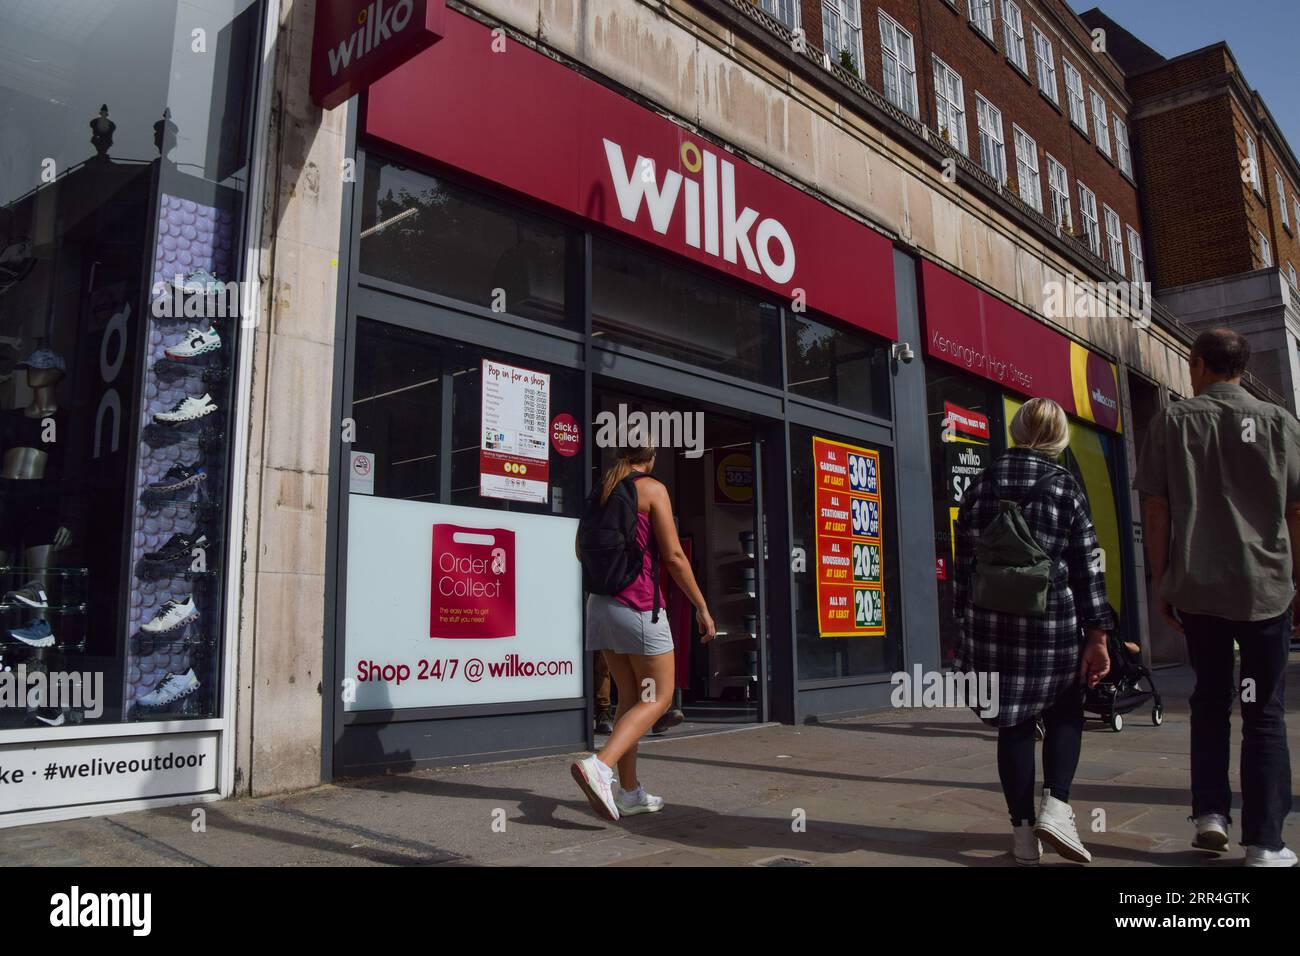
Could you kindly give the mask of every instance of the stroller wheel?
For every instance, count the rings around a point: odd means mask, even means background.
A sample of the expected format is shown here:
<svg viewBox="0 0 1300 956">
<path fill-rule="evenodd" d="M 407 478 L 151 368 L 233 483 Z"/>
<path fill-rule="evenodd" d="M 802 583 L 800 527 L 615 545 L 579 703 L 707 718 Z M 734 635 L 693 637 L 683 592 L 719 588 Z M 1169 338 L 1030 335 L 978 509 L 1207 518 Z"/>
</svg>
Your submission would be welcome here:
<svg viewBox="0 0 1300 956">
<path fill-rule="evenodd" d="M 1114 732 L 1118 732 L 1122 731 L 1123 725 L 1123 719 L 1121 714 L 1115 713 L 1110 716 L 1109 723 L 1110 727 Z"/>
<path fill-rule="evenodd" d="M 1153 707 L 1151 717 L 1153 725 L 1158 727 L 1162 725 L 1163 721 L 1163 708 L 1158 704 Z"/>
</svg>

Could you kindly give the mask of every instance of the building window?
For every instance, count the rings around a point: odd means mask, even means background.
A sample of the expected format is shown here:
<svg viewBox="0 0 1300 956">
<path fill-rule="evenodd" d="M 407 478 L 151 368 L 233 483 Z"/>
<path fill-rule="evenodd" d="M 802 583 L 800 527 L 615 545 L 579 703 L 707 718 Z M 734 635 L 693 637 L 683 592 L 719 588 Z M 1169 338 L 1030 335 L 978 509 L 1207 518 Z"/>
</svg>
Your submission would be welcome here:
<svg viewBox="0 0 1300 956">
<path fill-rule="evenodd" d="M 1112 114 L 1115 130 L 1115 136 L 1116 154 L 1119 166 L 1122 172 L 1131 177 L 1132 173 L 1132 167 L 1130 147 L 1127 127 L 1123 120 L 1116 114 Z"/>
<path fill-rule="evenodd" d="M 862 72 L 862 41 L 860 0 L 823 0 L 822 12 L 824 48 L 838 64 L 860 76 Z"/>
<path fill-rule="evenodd" d="M 1300 229 L 1300 197 L 1292 196 L 1293 203 L 1293 211 L 1297 228 Z"/>
<path fill-rule="evenodd" d="M 1124 247 L 1119 215 L 1107 205 L 1103 204 L 1105 225 L 1109 256 L 1109 262 L 1112 268 L 1122 276 L 1124 275 Z"/>
<path fill-rule="evenodd" d="M 1055 103 L 1059 103 L 1059 95 L 1056 76 L 1053 47 L 1050 41 L 1035 25 L 1032 29 L 1035 50 L 1037 77 L 1039 88 Z"/>
<path fill-rule="evenodd" d="M 1080 181 L 1078 187 L 1080 200 L 1079 201 L 1084 230 L 1091 250 L 1097 256 L 1101 256 L 1101 246 L 1096 195 Z"/>
<path fill-rule="evenodd" d="M 1294 265 L 1288 261 L 1287 266 L 1288 280 L 1293 287 L 1298 287 L 1297 278 L 1297 274 Z"/>
<path fill-rule="evenodd" d="M 1095 89 L 1090 87 L 1089 90 L 1093 115 L 1096 145 L 1107 157 L 1111 157 L 1111 151 L 1108 124 L 1107 120 L 1108 112 L 1104 99 Z"/>
<path fill-rule="evenodd" d="M 1072 216 L 1069 198 L 1068 174 L 1064 166 L 1049 154 L 1047 155 L 1048 181 L 1054 222 L 1064 230 L 1068 231 L 1072 229 Z"/>
<path fill-rule="evenodd" d="M 1287 227 L 1290 228 L 1290 221 L 1287 207 L 1285 186 L 1280 171 L 1275 170 L 1275 183 L 1280 205 L 1282 224 Z"/>
<path fill-rule="evenodd" d="M 1007 58 L 1023 72 L 1027 73 L 1027 58 L 1022 16 L 1019 6 L 1012 0 L 1003 0 L 1004 38 Z"/>
<path fill-rule="evenodd" d="M 1070 121 L 1086 132 L 1087 128 L 1087 117 L 1082 78 L 1081 73 L 1068 61 L 1063 58 L 1062 61 L 1065 74 Z"/>
<path fill-rule="evenodd" d="M 760 8 L 775 18 L 790 30 L 796 29 L 798 25 L 798 11 L 799 5 L 797 0 L 757 0 Z"/>
<path fill-rule="evenodd" d="M 1043 209 L 1038 164 L 1036 141 L 1013 123 L 1017 172 L 1017 184 L 1021 199 L 1035 210 L 1041 213 Z"/>
<path fill-rule="evenodd" d="M 993 39 L 993 0 L 968 0 L 968 7 L 971 22 L 989 39 Z"/>
<path fill-rule="evenodd" d="M 888 99 L 910 116 L 917 117 L 917 90 L 913 37 L 895 21 L 882 11 L 879 15 L 885 93 Z"/>
<path fill-rule="evenodd" d="M 1270 242 L 1262 231 L 1259 231 L 1260 253 L 1264 268 L 1272 267 L 1273 261 Z"/>
<path fill-rule="evenodd" d="M 1144 261 L 1140 236 L 1132 227 L 1126 227 L 1126 231 L 1129 250 L 1130 276 L 1134 283 L 1145 283 L 1145 276 Z"/>
<path fill-rule="evenodd" d="M 1007 180 L 1004 141 L 1002 119 L 1000 111 L 977 93 L 976 96 L 981 166 L 1002 186 Z"/>
<path fill-rule="evenodd" d="M 968 151 L 968 145 L 966 121 L 964 105 L 964 88 L 962 78 L 935 55 L 934 60 L 934 75 L 936 95 L 936 120 L 939 126 L 939 131 L 949 143 L 958 149 L 965 155 Z"/>
<path fill-rule="evenodd" d="M 1247 132 L 1244 134 L 1247 156 L 1247 167 L 1253 188 L 1256 193 L 1262 196 L 1262 187 L 1255 141 Z"/>
</svg>

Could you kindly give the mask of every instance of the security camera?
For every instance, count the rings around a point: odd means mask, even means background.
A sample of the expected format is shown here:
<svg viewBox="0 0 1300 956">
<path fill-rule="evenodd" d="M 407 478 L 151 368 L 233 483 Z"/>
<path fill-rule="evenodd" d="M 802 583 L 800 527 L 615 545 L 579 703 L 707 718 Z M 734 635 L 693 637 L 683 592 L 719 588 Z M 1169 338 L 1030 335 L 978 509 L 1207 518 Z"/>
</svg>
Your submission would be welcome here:
<svg viewBox="0 0 1300 956">
<path fill-rule="evenodd" d="M 891 357 L 906 364 L 911 363 L 915 358 L 915 353 L 910 346 L 910 344 L 905 342 L 898 342 L 891 345 Z"/>
</svg>

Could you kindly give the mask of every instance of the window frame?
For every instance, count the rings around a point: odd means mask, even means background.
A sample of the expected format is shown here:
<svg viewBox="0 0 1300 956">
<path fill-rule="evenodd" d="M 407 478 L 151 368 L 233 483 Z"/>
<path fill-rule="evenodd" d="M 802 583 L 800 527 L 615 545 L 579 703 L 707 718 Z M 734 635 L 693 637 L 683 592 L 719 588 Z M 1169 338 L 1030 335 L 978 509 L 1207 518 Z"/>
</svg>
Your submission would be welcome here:
<svg viewBox="0 0 1300 956">
<path fill-rule="evenodd" d="M 1027 77 L 1028 71 L 1027 51 L 1022 10 L 1014 0 L 1002 0 L 1002 13 L 1005 54 L 1008 60 Z M 1009 13 L 1012 9 L 1015 13 L 1015 28 Z M 1013 55 L 1018 51 L 1019 56 Z"/>
<path fill-rule="evenodd" d="M 1126 276 L 1124 258 L 1124 240 L 1121 220 L 1117 212 L 1108 205 L 1103 202 L 1103 215 L 1106 233 L 1107 260 L 1110 266 L 1122 276 Z"/>
<path fill-rule="evenodd" d="M 919 118 L 919 100 L 915 54 L 915 41 L 914 36 L 883 10 L 878 10 L 878 20 L 880 29 L 882 69 L 884 76 L 884 92 L 887 100 L 898 109 L 915 119 Z M 885 31 L 887 27 L 893 31 L 896 39 L 900 34 L 907 38 L 910 62 L 911 98 L 911 109 L 891 98 L 889 94 L 890 85 L 889 80 L 890 73 L 889 58 L 894 58 L 896 68 L 895 82 L 902 94 L 901 74 L 905 69 L 898 52 L 886 44 Z"/>
<path fill-rule="evenodd" d="M 792 10 L 793 23 L 787 23 L 780 14 L 781 0 L 754 0 L 758 7 L 793 32 L 801 28 L 802 4 L 797 0 L 790 0 L 790 6 Z"/>
<path fill-rule="evenodd" d="M 1040 167 L 1038 160 L 1038 147 L 1035 139 L 1013 122 L 1013 138 L 1016 156 L 1017 188 L 1021 200 L 1041 214 L 1043 210 Z M 1022 165 L 1032 169 L 1034 189 L 1034 200 L 1032 203 L 1026 195 L 1025 176 L 1021 169 Z M 1022 162 L 1022 152 L 1028 152 L 1033 158 L 1032 166 Z M 1022 138 L 1029 149 L 1022 151 Z"/>
<path fill-rule="evenodd" d="M 1111 158 L 1112 154 L 1109 135 L 1109 109 L 1103 96 L 1093 86 L 1089 85 L 1090 104 L 1094 123 L 1094 141 L 1097 147 L 1107 158 Z M 1100 103 L 1100 113 L 1097 107 Z"/>
<path fill-rule="evenodd" d="M 1275 184 L 1279 194 L 1279 203 L 1280 207 L 1282 224 L 1289 230 L 1291 226 L 1286 200 L 1286 195 L 1285 183 L 1280 170 L 1275 168 Z"/>
<path fill-rule="evenodd" d="M 1073 218 L 1070 203 L 1069 176 L 1066 167 L 1049 153 L 1045 153 L 1047 164 L 1047 175 L 1049 196 L 1051 200 L 1054 224 L 1071 232 L 1073 231 Z M 1057 184 L 1054 180 L 1054 175 L 1058 170 L 1061 188 L 1057 190 Z M 1063 227 L 1061 221 L 1063 217 L 1065 221 Z M 1064 217 L 1060 216 L 1063 210 Z"/>
<path fill-rule="evenodd" d="M 847 22 L 847 29 L 856 33 L 856 48 L 848 48 L 859 77 L 865 76 L 865 53 L 863 36 L 861 0 L 821 0 L 823 31 L 823 46 L 827 45 L 829 39 L 827 35 L 832 26 L 828 17 L 828 8 L 837 8 L 832 15 L 840 23 L 842 33 Z M 849 8 L 855 8 L 857 16 L 856 28 L 846 16 Z M 838 39 L 836 50 L 845 48 L 838 46 Z"/>
<path fill-rule="evenodd" d="M 1036 69 L 1036 77 L 1039 90 L 1043 93 L 1055 104 L 1059 106 L 1059 88 L 1056 71 L 1054 47 L 1049 37 L 1035 24 L 1030 24 L 1034 42 Z M 1045 83 L 1045 79 L 1050 81 L 1050 89 Z M 1046 51 L 1046 63 L 1044 59 L 1044 47 Z M 1044 76 L 1045 68 L 1048 76 Z"/>
<path fill-rule="evenodd" d="M 1271 243 L 1268 238 L 1262 230 L 1257 230 L 1259 238 L 1261 259 L 1263 260 L 1265 269 L 1274 267 L 1274 262 L 1272 252 Z"/>
<path fill-rule="evenodd" d="M 1129 263 L 1132 281 L 1136 283 L 1142 283 L 1146 282 L 1145 269 L 1145 262 L 1141 242 L 1141 237 L 1131 225 L 1126 225 L 1125 229 L 1129 252 Z"/>
<path fill-rule="evenodd" d="M 1133 169 L 1128 128 L 1124 120 L 1112 110 L 1112 121 L 1114 125 L 1115 150 L 1118 167 L 1128 178 L 1133 178 Z"/>
<path fill-rule="evenodd" d="M 967 113 L 964 98 L 964 81 L 959 74 L 936 54 L 932 54 L 932 65 L 936 102 L 936 121 L 942 136 L 943 120 L 952 118 L 946 115 L 950 111 L 955 110 L 960 121 L 956 124 L 958 133 L 956 142 L 950 139 L 949 143 L 959 150 L 963 155 L 969 155 L 968 143 Z M 957 105 L 952 105 L 950 84 L 953 79 L 956 83 Z M 945 110 L 944 103 L 949 104 Z"/>
<path fill-rule="evenodd" d="M 1088 125 L 1088 114 L 1087 103 L 1084 88 L 1082 72 L 1062 55 L 1063 70 L 1066 79 L 1067 103 L 1070 122 L 1086 134 Z M 1071 85 L 1070 80 L 1072 75 L 1077 81 L 1078 88 L 1077 92 Z M 1077 116 L 1075 95 L 1077 94 Z"/>
<path fill-rule="evenodd" d="M 1250 165 L 1251 177 L 1251 184 L 1255 193 L 1263 198 L 1261 168 L 1258 157 L 1257 147 L 1254 139 L 1249 132 L 1243 131 L 1247 153 L 1247 159 Z"/>
<path fill-rule="evenodd" d="M 980 149 L 980 166 L 990 175 L 994 177 L 1000 187 L 1005 186 L 1009 179 L 1009 172 L 1006 160 L 1005 128 L 1001 111 L 976 90 L 977 118 L 977 133 Z M 985 163 L 985 138 L 987 134 L 990 143 L 996 145 L 996 150 L 990 149 L 990 152 L 995 152 L 998 161 L 999 171 L 990 170 Z M 994 117 L 989 115 L 990 111 L 996 118 L 996 138 L 991 130 L 985 130 L 984 117 L 989 116 L 990 126 Z"/>
<path fill-rule="evenodd" d="M 992 42 L 994 38 L 995 17 L 993 0 L 968 0 L 967 4 L 968 8 L 969 20 L 980 33 Z M 977 16 L 977 8 L 982 11 L 987 11 L 987 28 L 983 23 L 983 19 Z"/>
<path fill-rule="evenodd" d="M 1090 249 L 1098 258 L 1102 257 L 1101 224 L 1095 192 L 1089 188 L 1081 180 L 1076 180 L 1076 184 L 1079 194 L 1081 218 Z M 1084 200 L 1085 195 L 1089 201 L 1086 206 Z M 1091 216 L 1089 216 L 1089 206 L 1091 211 Z"/>
</svg>

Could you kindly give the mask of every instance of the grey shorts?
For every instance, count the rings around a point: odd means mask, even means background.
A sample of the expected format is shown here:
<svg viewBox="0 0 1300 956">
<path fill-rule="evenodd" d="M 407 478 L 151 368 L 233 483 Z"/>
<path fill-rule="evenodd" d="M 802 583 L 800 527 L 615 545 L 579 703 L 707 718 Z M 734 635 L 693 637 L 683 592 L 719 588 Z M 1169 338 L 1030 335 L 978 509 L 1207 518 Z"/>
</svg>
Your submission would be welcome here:
<svg viewBox="0 0 1300 956">
<path fill-rule="evenodd" d="M 634 610 L 612 596 L 592 594 L 587 598 L 586 613 L 586 645 L 588 650 L 607 650 L 620 653 L 654 656 L 674 651 L 674 646 L 666 609 L 660 608 L 658 622 L 651 622 L 652 612 Z"/>
</svg>

